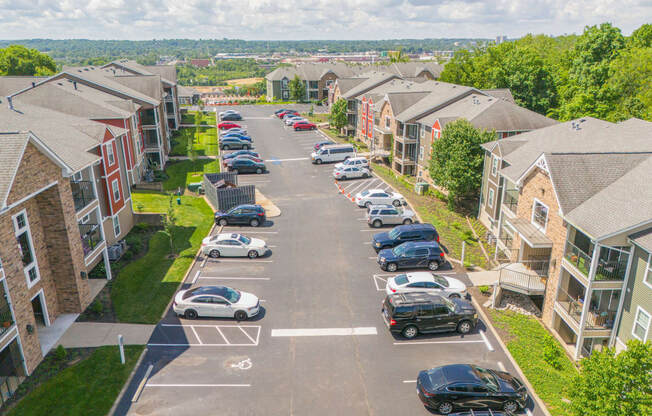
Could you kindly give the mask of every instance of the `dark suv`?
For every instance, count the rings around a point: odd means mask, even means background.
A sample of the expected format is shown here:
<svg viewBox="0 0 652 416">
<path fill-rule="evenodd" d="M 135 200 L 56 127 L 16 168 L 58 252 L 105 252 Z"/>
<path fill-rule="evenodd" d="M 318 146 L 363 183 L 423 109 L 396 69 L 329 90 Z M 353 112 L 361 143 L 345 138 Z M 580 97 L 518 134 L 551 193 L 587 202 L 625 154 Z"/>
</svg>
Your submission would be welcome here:
<svg viewBox="0 0 652 416">
<path fill-rule="evenodd" d="M 264 163 L 245 158 L 235 158 L 229 166 L 228 165 L 229 170 L 239 174 L 242 173 L 252 173 L 261 174 L 266 171 L 266 167 Z"/>
<path fill-rule="evenodd" d="M 421 241 L 419 242 L 407 242 L 391 249 L 383 249 L 378 254 L 377 260 L 382 270 L 390 272 L 394 272 L 400 268 L 422 268 L 426 267 L 433 271 L 437 270 L 445 261 L 444 257 L 445 255 L 438 243 L 433 241 Z"/>
<path fill-rule="evenodd" d="M 434 241 L 439 242 L 439 236 L 435 228 L 432 224 L 424 223 L 414 224 L 396 226 L 388 232 L 379 233 L 374 235 L 372 239 L 372 247 L 378 252 L 383 249 L 397 246 L 408 241 Z"/>
<path fill-rule="evenodd" d="M 226 212 L 216 212 L 214 216 L 215 223 L 222 226 L 231 225 L 250 225 L 256 227 L 266 222 L 266 216 L 263 207 L 259 205 L 239 205 Z"/>
<path fill-rule="evenodd" d="M 382 306 L 382 318 L 392 334 L 400 334 L 409 339 L 413 338 L 420 333 L 427 333 L 455 331 L 465 335 L 475 328 L 478 318 L 476 310 L 470 302 L 457 298 L 447 299 L 441 296 L 422 292 L 411 292 L 409 293 L 398 293 L 387 296 Z"/>
</svg>

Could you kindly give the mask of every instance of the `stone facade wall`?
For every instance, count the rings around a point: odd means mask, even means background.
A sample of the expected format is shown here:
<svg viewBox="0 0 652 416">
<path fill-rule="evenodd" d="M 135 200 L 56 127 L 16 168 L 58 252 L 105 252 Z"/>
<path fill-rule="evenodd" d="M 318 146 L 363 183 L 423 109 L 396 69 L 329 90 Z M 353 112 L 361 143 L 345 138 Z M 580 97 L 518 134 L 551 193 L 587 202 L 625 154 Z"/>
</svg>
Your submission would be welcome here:
<svg viewBox="0 0 652 416">
<path fill-rule="evenodd" d="M 334 81 L 338 78 L 334 73 L 330 72 L 326 74 L 318 81 L 318 99 L 321 100 L 324 98 L 327 98 L 327 96 L 324 96 L 323 91 L 327 88 L 325 84 L 329 81 L 336 82 Z"/>
</svg>

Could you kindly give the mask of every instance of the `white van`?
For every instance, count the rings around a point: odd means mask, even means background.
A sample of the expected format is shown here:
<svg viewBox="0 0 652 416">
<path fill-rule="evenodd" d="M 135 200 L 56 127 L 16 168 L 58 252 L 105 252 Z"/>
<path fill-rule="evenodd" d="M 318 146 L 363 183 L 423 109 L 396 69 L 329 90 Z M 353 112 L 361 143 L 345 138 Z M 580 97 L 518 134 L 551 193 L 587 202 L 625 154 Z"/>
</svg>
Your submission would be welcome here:
<svg viewBox="0 0 652 416">
<path fill-rule="evenodd" d="M 313 164 L 317 164 L 335 162 L 339 162 L 357 156 L 353 146 L 349 144 L 340 144 L 338 145 L 328 145 L 324 146 L 317 151 L 311 153 L 311 159 Z"/>
</svg>

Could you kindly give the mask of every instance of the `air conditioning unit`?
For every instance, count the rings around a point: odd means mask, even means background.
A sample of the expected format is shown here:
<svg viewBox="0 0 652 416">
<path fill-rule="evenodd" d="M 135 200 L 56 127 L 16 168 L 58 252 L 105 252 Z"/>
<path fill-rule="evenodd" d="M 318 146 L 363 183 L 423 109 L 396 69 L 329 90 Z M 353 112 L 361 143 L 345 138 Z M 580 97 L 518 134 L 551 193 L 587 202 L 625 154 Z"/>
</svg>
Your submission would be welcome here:
<svg viewBox="0 0 652 416">
<path fill-rule="evenodd" d="M 112 261 L 117 261 L 122 255 L 124 251 L 122 245 L 120 244 L 115 244 L 113 245 L 108 247 L 107 251 L 108 251 L 109 260 Z"/>
</svg>

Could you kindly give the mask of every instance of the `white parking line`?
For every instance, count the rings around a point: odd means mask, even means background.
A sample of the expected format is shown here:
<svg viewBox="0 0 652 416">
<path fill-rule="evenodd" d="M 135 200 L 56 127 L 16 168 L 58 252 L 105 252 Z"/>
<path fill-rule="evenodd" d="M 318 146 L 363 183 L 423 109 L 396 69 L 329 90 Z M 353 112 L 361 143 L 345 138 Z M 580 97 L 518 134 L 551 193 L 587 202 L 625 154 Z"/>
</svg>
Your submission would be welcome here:
<svg viewBox="0 0 652 416">
<path fill-rule="evenodd" d="M 200 279 L 204 279 L 225 280 L 271 280 L 270 278 L 264 277 L 230 277 L 210 276 L 201 276 Z"/>
<path fill-rule="evenodd" d="M 197 280 L 200 274 L 200 272 L 198 269 L 194 277 L 191 282 L 191 284 L 195 284 L 195 283 Z"/>
<path fill-rule="evenodd" d="M 504 365 L 501 361 L 498 361 L 497 363 L 499 368 L 500 368 L 501 371 L 506 371 L 506 369 Z"/>
<path fill-rule="evenodd" d="M 278 162 L 293 161 L 310 160 L 310 158 L 308 157 L 300 157 L 302 158 L 297 158 L 279 159 L 268 159 L 263 161 L 267 162 L 271 162 L 269 163 Z"/>
<path fill-rule="evenodd" d="M 221 232 L 226 233 L 236 233 L 241 231 L 247 234 L 278 234 L 278 232 L 276 231 L 259 231 L 244 229 L 236 229 L 232 230 L 224 230 Z"/>
<path fill-rule="evenodd" d="M 367 258 L 369 259 L 377 259 L 377 256 L 371 256 L 369 257 Z"/>
<path fill-rule="evenodd" d="M 162 327 L 181 327 L 185 328 L 189 327 L 197 339 L 197 343 L 148 343 L 147 346 L 176 347 L 187 347 L 191 346 L 200 347 L 222 347 L 227 346 L 231 347 L 246 346 L 258 346 L 262 327 L 258 325 L 219 325 L 197 324 L 161 324 Z M 224 343 L 206 343 L 201 340 L 195 328 L 215 328 L 217 332 L 223 338 Z M 224 328 L 239 328 L 252 343 L 240 343 L 236 344 L 230 342 L 222 330 Z M 252 328 L 256 330 L 255 340 L 245 329 L 250 329 Z"/>
<path fill-rule="evenodd" d="M 374 282 L 377 291 L 385 292 L 387 283 L 385 278 L 383 278 L 378 275 L 374 275 L 373 278 L 374 278 Z"/>
<path fill-rule="evenodd" d="M 271 263 L 274 261 L 272 260 L 265 260 L 249 259 L 245 260 L 233 259 L 224 259 L 220 258 L 212 261 L 212 263 L 248 263 L 252 264 L 259 263 Z"/>
<path fill-rule="evenodd" d="M 314 328 L 292 329 L 274 329 L 270 332 L 272 337 L 299 337 L 322 336 L 342 336 L 365 335 L 377 335 L 377 331 L 375 327 L 355 327 L 353 328 Z"/>
<path fill-rule="evenodd" d="M 148 387 L 203 387 L 250 387 L 252 384 L 157 384 L 149 383 L 145 385 Z"/>
<path fill-rule="evenodd" d="M 453 344 L 476 343 L 482 343 L 485 341 L 479 340 L 471 340 L 467 341 L 461 340 L 463 341 L 417 341 L 409 342 L 411 341 L 399 342 L 395 342 L 392 344 L 397 345 L 409 345 L 430 344 Z"/>
<path fill-rule="evenodd" d="M 191 326 L 191 329 L 196 338 L 200 345 L 203 344 L 203 343 L 200 338 L 195 329 L 194 326 Z"/>
<path fill-rule="evenodd" d="M 485 331 L 480 330 L 479 332 L 481 336 L 483 339 L 483 341 L 486 345 L 488 350 L 490 351 L 494 351 L 494 349 L 487 338 L 484 332 Z"/>
<path fill-rule="evenodd" d="M 365 242 L 362 244 L 366 245 L 370 245 L 373 243 L 371 242 Z"/>
<path fill-rule="evenodd" d="M 376 232 L 379 230 L 375 229 L 363 229 L 359 231 L 363 232 Z"/>
<path fill-rule="evenodd" d="M 403 383 L 415 383 L 418 381 L 416 380 L 403 380 Z"/>
<path fill-rule="evenodd" d="M 225 337 L 223 333 L 219 327 L 220 326 L 217 326 L 215 327 L 217 331 L 221 336 L 224 340 L 226 344 L 230 344 L 230 343 L 226 337 Z M 243 329 L 241 328 L 240 328 L 241 330 Z M 252 341 L 253 343 L 253 340 Z"/>
<path fill-rule="evenodd" d="M 239 327 L 240 330 L 244 333 L 247 338 L 249 338 L 252 342 L 253 343 L 257 343 L 247 332 L 242 329 L 242 327 Z"/>
</svg>

